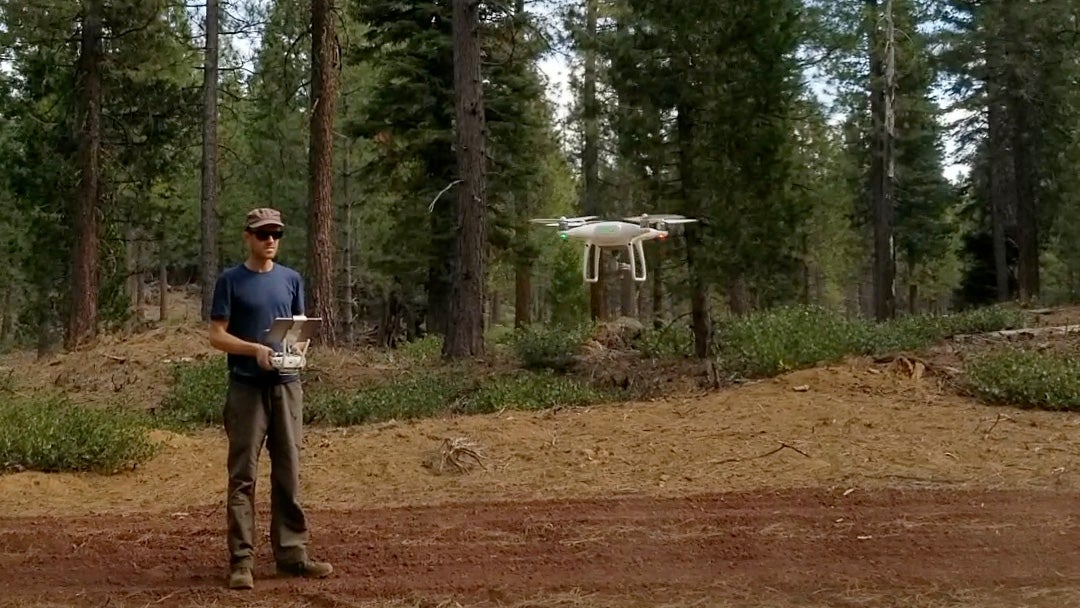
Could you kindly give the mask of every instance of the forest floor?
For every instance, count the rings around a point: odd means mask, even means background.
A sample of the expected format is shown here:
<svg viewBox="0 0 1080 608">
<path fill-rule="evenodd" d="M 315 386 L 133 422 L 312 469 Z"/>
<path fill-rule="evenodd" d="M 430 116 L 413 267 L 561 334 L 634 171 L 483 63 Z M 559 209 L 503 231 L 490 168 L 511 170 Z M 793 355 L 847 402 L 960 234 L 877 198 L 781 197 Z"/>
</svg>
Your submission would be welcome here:
<svg viewBox="0 0 1080 608">
<path fill-rule="evenodd" d="M 258 550 L 256 588 L 248 593 L 225 590 L 224 486 L 226 445 L 220 429 L 183 434 L 156 432 L 166 448 L 146 465 L 116 475 L 19 473 L 0 476 L 0 606 L 197 606 L 308 607 L 594 606 L 933 607 L 1080 606 L 1080 414 L 984 406 L 957 390 L 949 378 L 956 352 L 945 344 L 910 359 L 879 361 L 862 358 L 717 390 L 684 389 L 665 398 L 601 406 L 384 423 L 343 429 L 309 428 L 304 438 L 303 501 L 309 510 L 313 557 L 334 562 L 335 576 L 318 582 L 275 578 L 265 537 Z M 166 360 L 208 355 L 200 328 L 179 322 L 138 335 L 105 339 L 94 351 L 40 362 L 18 352 L 0 359 L 26 386 L 37 382 L 85 396 L 138 393 L 142 400 L 168 378 Z M 428 465 L 445 439 L 466 438 L 478 445 L 486 467 L 463 474 L 440 474 Z M 264 457 L 258 488 L 260 536 L 267 530 L 268 466 Z M 1076 324 L 1080 311 L 1069 309 L 1042 316 L 1041 325 Z M 1076 338 L 1046 335 L 1047 345 L 1075 349 Z"/>
</svg>

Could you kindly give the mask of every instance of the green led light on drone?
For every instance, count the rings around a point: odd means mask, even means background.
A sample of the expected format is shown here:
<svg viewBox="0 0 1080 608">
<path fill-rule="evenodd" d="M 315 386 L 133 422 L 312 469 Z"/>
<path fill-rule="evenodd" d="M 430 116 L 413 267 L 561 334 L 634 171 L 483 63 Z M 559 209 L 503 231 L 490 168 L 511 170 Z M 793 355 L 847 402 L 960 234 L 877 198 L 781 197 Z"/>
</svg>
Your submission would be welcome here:
<svg viewBox="0 0 1080 608">
<path fill-rule="evenodd" d="M 565 241 L 566 240 L 568 239 L 568 235 L 564 233 L 560 235 L 561 239 Z"/>
</svg>

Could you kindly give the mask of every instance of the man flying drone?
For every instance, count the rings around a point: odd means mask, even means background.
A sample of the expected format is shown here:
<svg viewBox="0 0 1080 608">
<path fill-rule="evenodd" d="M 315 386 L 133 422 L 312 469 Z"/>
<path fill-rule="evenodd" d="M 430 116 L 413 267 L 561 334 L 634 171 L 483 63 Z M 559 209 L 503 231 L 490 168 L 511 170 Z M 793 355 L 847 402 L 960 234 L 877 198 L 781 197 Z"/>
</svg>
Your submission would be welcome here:
<svg viewBox="0 0 1080 608">
<path fill-rule="evenodd" d="M 227 514 L 230 561 L 229 587 L 236 590 L 253 588 L 254 500 L 256 470 L 262 446 L 265 440 L 271 463 L 271 516 L 270 535 L 278 573 L 306 577 L 325 577 L 332 573 L 331 564 L 311 561 L 307 554 L 308 529 L 305 514 L 298 500 L 303 393 L 298 372 L 303 365 L 303 351 L 294 351 L 288 337 L 295 318 L 305 326 L 303 281 L 297 272 L 273 261 L 285 231 L 280 212 L 262 207 L 247 214 L 243 237 L 248 253 L 245 262 L 222 272 L 215 286 L 211 311 L 210 344 L 228 355 L 229 381 L 223 415 L 228 441 L 228 477 Z"/>
<path fill-rule="evenodd" d="M 599 278 L 600 249 L 605 248 L 625 248 L 629 260 L 628 267 L 635 281 L 642 282 L 647 279 L 647 269 L 642 243 L 646 240 L 658 239 L 663 240 L 667 238 L 669 225 L 690 223 L 698 220 L 674 214 L 643 215 L 625 218 L 625 221 L 615 220 L 594 221 L 598 216 L 552 219 L 548 218 L 534 219 L 530 221 L 546 226 L 558 228 L 562 239 L 584 242 L 583 277 L 586 283 L 596 283 Z"/>
</svg>

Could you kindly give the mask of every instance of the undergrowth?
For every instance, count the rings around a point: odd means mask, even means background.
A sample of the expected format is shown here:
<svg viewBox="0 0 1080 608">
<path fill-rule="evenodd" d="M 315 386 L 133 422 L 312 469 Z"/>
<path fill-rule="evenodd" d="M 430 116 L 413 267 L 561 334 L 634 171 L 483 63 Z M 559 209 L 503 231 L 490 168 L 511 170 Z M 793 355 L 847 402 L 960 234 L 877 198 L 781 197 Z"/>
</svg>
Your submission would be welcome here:
<svg viewBox="0 0 1080 608">
<path fill-rule="evenodd" d="M 401 420 L 458 413 L 481 413 L 509 409 L 533 409 L 567 405 L 581 405 L 616 399 L 620 396 L 595 387 L 566 373 L 573 368 L 594 326 L 586 324 L 570 327 L 532 327 L 500 336 L 500 341 L 512 350 L 522 369 L 490 376 L 440 362 L 440 340 L 426 337 L 395 352 L 398 369 L 376 383 L 355 387 L 334 386 L 333 378 L 305 385 L 305 418 L 309 423 L 343 426 L 393 419 Z M 919 349 L 955 334 L 991 331 L 1020 325 L 1024 319 L 1019 311 L 1001 306 L 954 314 L 907 317 L 881 324 L 813 306 L 779 308 L 724 320 L 716 325 L 716 351 L 720 368 L 730 376 L 765 377 L 820 364 L 828 364 L 853 355 L 869 355 Z M 221 424 L 222 406 L 227 382 L 223 357 L 176 365 L 173 384 L 158 413 L 162 425 L 185 428 Z M 659 329 L 646 329 L 634 342 L 641 355 L 656 358 L 689 357 L 694 337 L 686 325 L 672 325 Z"/>
<path fill-rule="evenodd" d="M 1003 349 L 975 356 L 965 363 L 965 384 L 975 397 L 991 405 L 1008 405 L 1026 408 L 1038 408 L 1054 410 L 1080 410 L 1080 357 L 1018 349 Z"/>
<path fill-rule="evenodd" d="M 392 373 L 379 382 L 359 387 L 336 387 L 312 383 L 305 384 L 304 418 L 307 423 L 334 426 L 349 426 L 388 420 L 404 420 L 459 413 L 485 413 L 508 409 L 539 409 L 563 405 L 585 405 L 613 399 L 614 395 L 579 381 L 547 371 L 522 371 L 482 376 L 452 367 Z M 157 424 L 164 427 L 185 430 L 221 425 L 227 378 L 224 361 L 218 358 L 179 365 L 174 369 L 173 385 L 157 413 Z"/>
<path fill-rule="evenodd" d="M 1020 326 L 1024 322 L 1023 312 L 1000 306 L 947 315 L 924 315 L 905 317 L 882 323 L 848 316 L 841 312 L 815 307 L 783 307 L 726 320 L 718 326 L 716 334 L 718 358 L 722 368 L 729 372 L 747 377 L 765 377 L 822 364 L 833 363 L 849 356 L 872 355 L 917 350 L 958 334 L 986 332 Z"/>
<path fill-rule="evenodd" d="M 0 468 L 7 471 L 32 470 L 46 472 L 91 472 L 110 473 L 145 462 L 155 454 L 156 446 L 149 438 L 146 417 L 135 412 L 118 408 L 90 408 L 74 404 L 60 397 L 39 397 L 7 400 L 0 404 Z"/>
</svg>

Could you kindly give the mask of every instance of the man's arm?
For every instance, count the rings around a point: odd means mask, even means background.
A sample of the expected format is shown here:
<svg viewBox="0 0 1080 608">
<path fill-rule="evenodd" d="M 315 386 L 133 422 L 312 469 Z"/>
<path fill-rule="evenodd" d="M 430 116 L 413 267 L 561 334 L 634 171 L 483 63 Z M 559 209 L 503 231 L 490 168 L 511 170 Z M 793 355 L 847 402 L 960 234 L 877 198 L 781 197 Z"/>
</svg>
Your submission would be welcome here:
<svg viewBox="0 0 1080 608">
<path fill-rule="evenodd" d="M 254 357 L 263 369 L 271 370 L 270 358 L 274 352 L 268 346 L 243 340 L 227 332 L 228 319 L 231 313 L 230 288 L 225 276 L 221 275 L 217 280 L 212 298 L 211 317 L 209 332 L 209 340 L 212 347 L 230 354 Z"/>
<path fill-rule="evenodd" d="M 245 341 L 227 332 L 227 320 L 211 320 L 209 331 L 209 338 L 211 346 L 228 354 L 240 355 L 253 357 L 257 356 L 259 347 L 269 348 L 259 344 Z"/>
<path fill-rule="evenodd" d="M 268 346 L 256 343 L 248 342 L 230 334 L 226 331 L 227 321 L 223 320 L 212 320 L 209 332 L 209 339 L 212 346 L 217 349 L 230 354 L 254 357 L 262 369 L 271 370 L 270 358 L 273 354 L 272 349 Z"/>
</svg>

